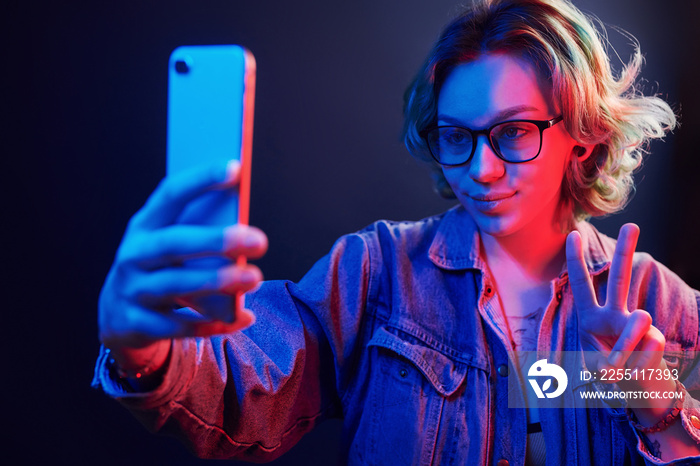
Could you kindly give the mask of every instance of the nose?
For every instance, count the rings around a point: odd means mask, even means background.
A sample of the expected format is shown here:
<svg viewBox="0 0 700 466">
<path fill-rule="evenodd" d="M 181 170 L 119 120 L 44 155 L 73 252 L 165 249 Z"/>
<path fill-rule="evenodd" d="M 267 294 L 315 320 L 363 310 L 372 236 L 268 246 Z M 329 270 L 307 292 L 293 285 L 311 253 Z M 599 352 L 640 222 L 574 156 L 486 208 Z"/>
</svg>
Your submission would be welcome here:
<svg viewBox="0 0 700 466">
<path fill-rule="evenodd" d="M 505 162 L 496 155 L 486 135 L 481 134 L 477 138 L 475 151 L 469 163 L 469 176 L 475 181 L 481 183 L 486 183 L 494 181 L 502 177 L 505 173 Z"/>
</svg>

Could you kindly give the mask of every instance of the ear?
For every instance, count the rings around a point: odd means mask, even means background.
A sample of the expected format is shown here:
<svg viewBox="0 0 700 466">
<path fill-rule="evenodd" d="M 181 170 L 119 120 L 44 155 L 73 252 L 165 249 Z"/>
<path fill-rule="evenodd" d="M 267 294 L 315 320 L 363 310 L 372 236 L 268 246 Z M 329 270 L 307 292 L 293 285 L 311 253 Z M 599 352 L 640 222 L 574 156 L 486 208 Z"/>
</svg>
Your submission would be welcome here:
<svg viewBox="0 0 700 466">
<path fill-rule="evenodd" d="M 585 161 L 592 153 L 597 144 L 578 144 L 573 147 L 572 153 L 572 158 L 574 158 L 581 162 Z"/>
</svg>

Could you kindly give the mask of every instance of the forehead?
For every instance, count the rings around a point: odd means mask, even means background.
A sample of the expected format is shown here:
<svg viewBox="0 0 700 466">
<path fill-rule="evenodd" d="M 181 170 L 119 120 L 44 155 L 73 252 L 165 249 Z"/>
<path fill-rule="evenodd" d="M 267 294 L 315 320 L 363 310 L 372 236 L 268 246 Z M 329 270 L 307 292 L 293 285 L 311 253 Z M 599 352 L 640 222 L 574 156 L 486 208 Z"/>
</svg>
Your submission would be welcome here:
<svg viewBox="0 0 700 466">
<path fill-rule="evenodd" d="M 507 114 L 507 118 L 547 118 L 554 114 L 556 109 L 552 101 L 551 86 L 528 61 L 509 54 L 487 54 L 473 61 L 456 66 L 450 73 L 443 84 L 438 97 L 438 116 L 448 116 L 452 119 L 457 119 L 471 126 L 481 126 L 493 123 L 495 119 Z M 513 108 L 518 114 L 511 115 Z"/>
</svg>

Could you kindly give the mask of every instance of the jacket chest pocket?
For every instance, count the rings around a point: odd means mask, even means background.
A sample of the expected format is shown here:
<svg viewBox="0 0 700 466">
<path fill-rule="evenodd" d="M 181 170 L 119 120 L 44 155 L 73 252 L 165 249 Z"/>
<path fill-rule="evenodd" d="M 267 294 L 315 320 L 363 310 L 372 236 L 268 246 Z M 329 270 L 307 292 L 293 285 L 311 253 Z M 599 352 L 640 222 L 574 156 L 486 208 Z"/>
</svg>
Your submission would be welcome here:
<svg viewBox="0 0 700 466">
<path fill-rule="evenodd" d="M 376 329 L 367 346 L 367 356 L 369 360 L 369 374 L 366 387 L 365 406 L 351 452 L 362 452 L 362 461 L 367 464 L 444 464 L 458 458 L 468 458 L 469 443 L 482 455 L 485 443 L 478 437 L 482 431 L 485 439 L 488 431 L 488 414 L 479 418 L 478 411 L 488 412 L 488 379 L 486 371 L 449 354 L 449 351 L 439 351 L 418 338 L 395 329 L 381 327 Z"/>
</svg>

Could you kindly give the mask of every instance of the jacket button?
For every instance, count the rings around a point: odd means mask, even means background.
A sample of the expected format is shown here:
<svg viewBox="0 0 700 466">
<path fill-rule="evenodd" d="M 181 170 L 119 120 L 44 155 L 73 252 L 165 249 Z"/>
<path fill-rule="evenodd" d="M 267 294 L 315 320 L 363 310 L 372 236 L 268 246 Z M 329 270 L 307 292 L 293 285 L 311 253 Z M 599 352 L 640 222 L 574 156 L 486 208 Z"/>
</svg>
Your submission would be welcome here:
<svg viewBox="0 0 700 466">
<path fill-rule="evenodd" d="M 493 289 L 491 285 L 488 285 L 485 287 L 484 294 L 487 297 L 491 297 L 493 294 Z"/>
<path fill-rule="evenodd" d="M 700 429 L 700 420 L 696 415 L 695 417 L 694 415 L 690 417 L 691 422 L 694 427 Z"/>
<path fill-rule="evenodd" d="M 497 466 L 509 466 L 509 461 L 505 460 L 506 459 L 502 459 L 498 461 Z"/>
<path fill-rule="evenodd" d="M 508 374 L 508 366 L 504 364 L 502 365 L 500 365 L 497 370 L 499 375 L 503 376 L 501 377 L 506 377 Z"/>
</svg>

